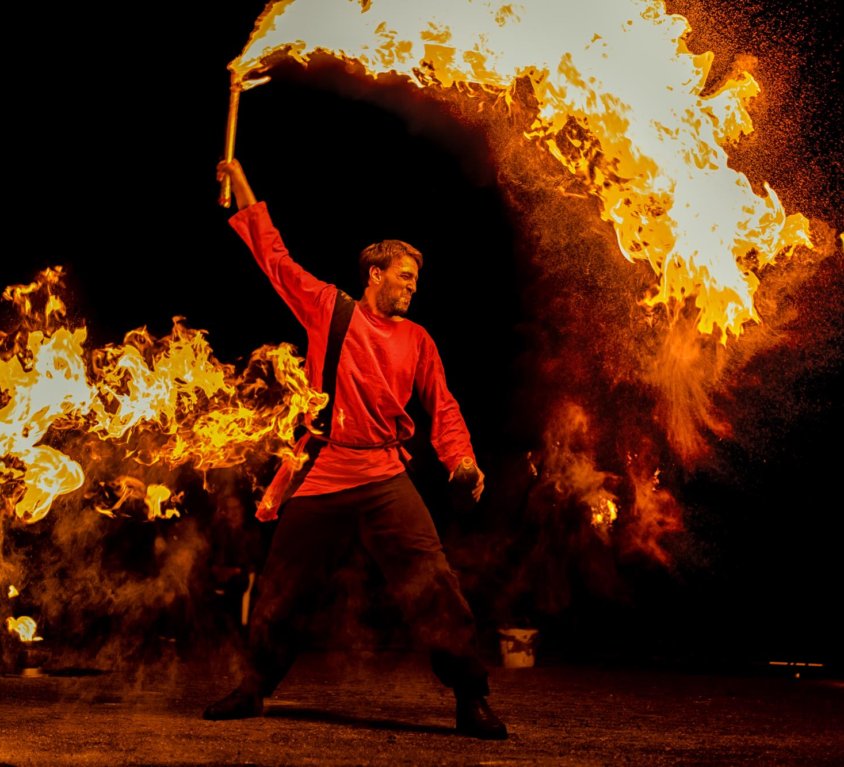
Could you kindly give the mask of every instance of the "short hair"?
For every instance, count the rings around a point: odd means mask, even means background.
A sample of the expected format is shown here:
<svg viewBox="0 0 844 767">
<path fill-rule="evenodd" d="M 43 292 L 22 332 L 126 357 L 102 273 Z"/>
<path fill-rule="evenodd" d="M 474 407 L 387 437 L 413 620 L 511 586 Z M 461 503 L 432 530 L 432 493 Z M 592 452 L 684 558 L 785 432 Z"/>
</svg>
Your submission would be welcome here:
<svg viewBox="0 0 844 767">
<path fill-rule="evenodd" d="M 423 257 L 420 251 L 411 245 L 403 241 L 394 239 L 387 239 L 369 245 L 362 250 L 359 257 L 359 273 L 363 288 L 369 284 L 369 271 L 373 265 L 383 270 L 388 268 L 394 260 L 406 256 L 412 257 L 420 270 L 423 264 Z"/>
</svg>

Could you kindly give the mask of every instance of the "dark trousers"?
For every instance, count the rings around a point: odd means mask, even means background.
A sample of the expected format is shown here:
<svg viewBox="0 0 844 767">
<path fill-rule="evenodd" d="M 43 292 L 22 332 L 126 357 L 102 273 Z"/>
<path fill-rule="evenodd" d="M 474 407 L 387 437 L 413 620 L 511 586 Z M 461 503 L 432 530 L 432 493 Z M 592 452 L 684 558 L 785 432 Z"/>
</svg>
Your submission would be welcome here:
<svg viewBox="0 0 844 767">
<path fill-rule="evenodd" d="M 303 618 L 326 591 L 331 579 L 357 542 L 361 544 L 380 568 L 388 587 L 419 642 L 429 650 L 433 672 L 445 686 L 453 688 L 457 695 L 483 696 L 488 694 L 487 672 L 478 655 L 475 619 L 462 593 L 457 578 L 448 563 L 430 513 L 407 474 L 342 491 L 315 496 L 293 497 L 283 506 L 258 585 L 258 596 L 250 619 L 246 670 L 241 686 L 269 696 L 292 666 L 298 650 Z"/>
</svg>

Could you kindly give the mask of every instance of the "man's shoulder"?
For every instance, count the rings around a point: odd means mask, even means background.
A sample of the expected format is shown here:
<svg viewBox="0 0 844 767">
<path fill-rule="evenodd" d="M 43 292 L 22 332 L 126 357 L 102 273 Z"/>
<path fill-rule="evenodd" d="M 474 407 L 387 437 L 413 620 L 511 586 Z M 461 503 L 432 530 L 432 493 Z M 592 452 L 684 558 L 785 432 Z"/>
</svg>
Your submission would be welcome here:
<svg viewBox="0 0 844 767">
<path fill-rule="evenodd" d="M 430 334 L 420 323 L 406 317 L 403 317 L 400 325 L 405 332 L 411 335 L 433 342 L 432 336 Z"/>
<path fill-rule="evenodd" d="M 423 326 L 417 322 L 405 318 L 401 324 L 406 327 L 406 339 L 412 339 L 411 341 L 423 356 L 428 357 L 433 354 L 438 355 L 439 353 L 437 344 L 430 332 Z"/>
</svg>

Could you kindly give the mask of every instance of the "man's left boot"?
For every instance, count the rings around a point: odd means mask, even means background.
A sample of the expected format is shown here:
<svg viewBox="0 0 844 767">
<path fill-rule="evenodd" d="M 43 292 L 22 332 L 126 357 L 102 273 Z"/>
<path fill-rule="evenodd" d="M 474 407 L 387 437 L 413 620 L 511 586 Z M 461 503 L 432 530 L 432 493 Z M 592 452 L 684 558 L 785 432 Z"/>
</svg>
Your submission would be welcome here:
<svg viewBox="0 0 844 767">
<path fill-rule="evenodd" d="M 264 708 L 262 696 L 256 692 L 238 687 L 222 699 L 208 706 L 203 713 L 203 718 L 207 720 L 228 720 L 262 716 Z"/>
<path fill-rule="evenodd" d="M 456 707 L 456 729 L 459 734 L 482 739 L 497 740 L 507 739 L 508 733 L 505 725 L 492 711 L 484 697 L 458 697 Z"/>
</svg>

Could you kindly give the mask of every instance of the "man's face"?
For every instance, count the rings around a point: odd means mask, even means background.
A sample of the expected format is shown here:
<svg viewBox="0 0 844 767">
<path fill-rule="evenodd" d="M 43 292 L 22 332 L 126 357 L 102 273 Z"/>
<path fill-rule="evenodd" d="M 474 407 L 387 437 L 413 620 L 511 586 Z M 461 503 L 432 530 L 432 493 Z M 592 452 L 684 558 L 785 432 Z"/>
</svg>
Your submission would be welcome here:
<svg viewBox="0 0 844 767">
<path fill-rule="evenodd" d="M 411 299 L 416 290 L 418 275 L 418 266 L 412 257 L 406 255 L 394 259 L 386 270 L 379 270 L 373 275 L 378 289 L 376 295 L 376 305 L 379 311 L 388 316 L 402 316 L 407 313 Z"/>
</svg>

